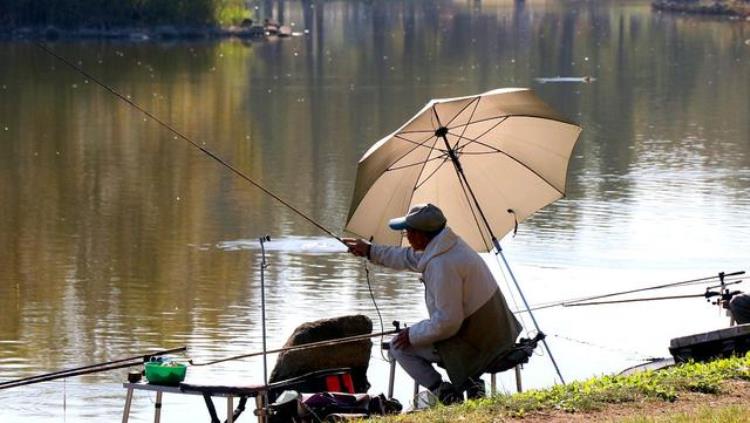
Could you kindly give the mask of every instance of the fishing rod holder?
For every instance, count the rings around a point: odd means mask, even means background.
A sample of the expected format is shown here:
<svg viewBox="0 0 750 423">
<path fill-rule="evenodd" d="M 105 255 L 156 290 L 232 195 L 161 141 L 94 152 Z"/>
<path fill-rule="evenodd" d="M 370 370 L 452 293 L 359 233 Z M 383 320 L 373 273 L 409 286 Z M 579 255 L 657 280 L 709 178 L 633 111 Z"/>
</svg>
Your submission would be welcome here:
<svg viewBox="0 0 750 423">
<path fill-rule="evenodd" d="M 719 272 L 718 276 L 720 283 L 717 285 L 706 288 L 705 297 L 707 302 L 720 307 L 727 309 L 732 298 L 737 295 L 742 294 L 742 291 L 737 290 L 731 291 L 726 287 L 729 285 L 734 285 L 743 282 L 743 280 L 739 280 L 727 282 L 725 279 L 729 276 L 736 276 L 744 274 L 744 271 L 740 271 L 727 274 L 724 272 Z M 714 300 L 711 299 L 715 297 L 719 297 Z"/>
<path fill-rule="evenodd" d="M 265 270 L 268 266 L 266 259 L 265 243 L 272 241 L 268 234 L 259 237 L 261 249 L 260 282 L 261 282 L 261 313 L 262 335 L 262 344 L 263 380 L 264 386 L 268 387 L 267 343 L 266 324 L 265 284 Z M 259 418 L 259 422 L 267 422 L 266 418 L 268 410 L 268 399 L 266 394 L 262 394 L 256 397 L 257 406 L 256 407 L 256 412 L 260 412 L 264 414 L 256 414 Z"/>
<path fill-rule="evenodd" d="M 722 291 L 712 291 L 707 289 L 706 293 L 704 294 L 706 301 L 714 305 L 719 306 L 723 308 L 727 308 L 729 303 L 734 296 L 744 293 L 742 291 L 736 290 L 732 291 L 725 289 Z M 720 297 L 714 300 L 711 299 L 716 297 Z"/>
</svg>

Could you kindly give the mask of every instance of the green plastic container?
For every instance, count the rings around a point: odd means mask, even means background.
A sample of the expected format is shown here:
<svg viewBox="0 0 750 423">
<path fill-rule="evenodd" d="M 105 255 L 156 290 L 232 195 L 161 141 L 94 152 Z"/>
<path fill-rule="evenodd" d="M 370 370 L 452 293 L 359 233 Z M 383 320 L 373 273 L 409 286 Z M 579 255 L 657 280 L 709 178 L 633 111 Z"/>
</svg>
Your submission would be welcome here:
<svg viewBox="0 0 750 423">
<path fill-rule="evenodd" d="M 145 365 L 145 376 L 149 383 L 164 385 L 177 385 L 185 379 L 187 370 L 186 364 L 175 363 L 147 362 Z"/>
</svg>

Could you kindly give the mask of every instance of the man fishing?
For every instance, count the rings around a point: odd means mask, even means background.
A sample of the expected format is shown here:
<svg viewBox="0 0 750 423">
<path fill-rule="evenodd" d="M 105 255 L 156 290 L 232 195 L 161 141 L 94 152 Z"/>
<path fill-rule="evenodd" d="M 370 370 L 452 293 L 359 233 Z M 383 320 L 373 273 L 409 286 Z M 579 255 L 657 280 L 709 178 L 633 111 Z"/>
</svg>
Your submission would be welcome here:
<svg viewBox="0 0 750 423">
<path fill-rule="evenodd" d="M 429 318 L 401 331 L 391 342 L 390 352 L 397 361 L 416 382 L 426 387 L 445 405 L 462 401 L 464 390 L 470 399 L 484 395 L 484 385 L 479 377 L 494 359 L 512 347 L 521 330 L 521 326 L 510 310 L 489 269 L 481 257 L 446 225 L 446 219 L 440 209 L 431 203 L 413 206 L 407 215 L 390 221 L 390 229 L 404 231 L 411 247 L 407 248 L 376 245 L 362 239 L 344 239 L 351 253 L 357 256 L 366 257 L 374 263 L 398 270 L 421 272 Z M 444 381 L 431 363 L 438 363 L 446 369 L 451 382 Z"/>
</svg>

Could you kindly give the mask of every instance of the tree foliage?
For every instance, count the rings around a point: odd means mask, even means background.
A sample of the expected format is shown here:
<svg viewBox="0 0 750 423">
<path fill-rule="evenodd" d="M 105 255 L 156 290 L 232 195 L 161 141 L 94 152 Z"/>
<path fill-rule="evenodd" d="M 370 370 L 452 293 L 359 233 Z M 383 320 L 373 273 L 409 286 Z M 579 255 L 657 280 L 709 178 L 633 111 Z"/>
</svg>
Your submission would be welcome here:
<svg viewBox="0 0 750 423">
<path fill-rule="evenodd" d="M 245 7 L 242 0 L 119 0 L 115 1 L 101 0 L 0 0 L 0 23 L 12 26 L 35 25 L 54 25 L 64 27 L 87 27 L 106 28 L 122 26 L 159 25 L 163 24 L 180 25 L 210 25 L 218 23 L 219 17 L 226 14 L 225 9 L 230 8 L 234 10 Z"/>
</svg>

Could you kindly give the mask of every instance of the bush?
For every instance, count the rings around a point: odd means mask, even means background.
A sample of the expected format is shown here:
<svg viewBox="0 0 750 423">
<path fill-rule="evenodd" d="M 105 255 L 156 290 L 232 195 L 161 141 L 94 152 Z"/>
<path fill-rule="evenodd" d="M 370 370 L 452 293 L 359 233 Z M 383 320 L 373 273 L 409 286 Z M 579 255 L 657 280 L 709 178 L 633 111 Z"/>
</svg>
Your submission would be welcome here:
<svg viewBox="0 0 750 423">
<path fill-rule="evenodd" d="M 13 26 L 34 25 L 52 25 L 66 28 L 87 27 L 106 28 L 123 26 L 166 25 L 197 25 L 234 24 L 251 15 L 241 0 L 119 0 L 115 1 L 101 0 L 0 0 L 0 15 L 7 25 Z"/>
</svg>

